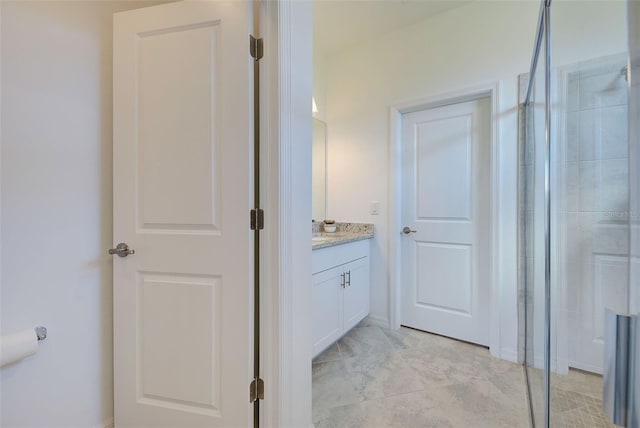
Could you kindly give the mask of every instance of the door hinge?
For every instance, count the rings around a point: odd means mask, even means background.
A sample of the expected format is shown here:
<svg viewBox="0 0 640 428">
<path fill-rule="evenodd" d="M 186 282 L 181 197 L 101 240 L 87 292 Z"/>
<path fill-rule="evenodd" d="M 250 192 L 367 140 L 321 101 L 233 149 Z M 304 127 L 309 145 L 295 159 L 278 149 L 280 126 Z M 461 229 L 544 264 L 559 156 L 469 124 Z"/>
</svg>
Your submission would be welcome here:
<svg viewBox="0 0 640 428">
<path fill-rule="evenodd" d="M 264 228 L 264 211 L 261 209 L 252 209 L 250 213 L 250 226 L 251 230 L 263 230 Z"/>
<path fill-rule="evenodd" d="M 251 57 L 255 59 L 256 61 L 260 60 L 263 56 L 264 51 L 263 48 L 263 39 L 261 38 L 256 38 L 252 35 L 250 35 L 250 53 Z"/>
<path fill-rule="evenodd" d="M 250 386 L 250 404 L 258 400 L 264 400 L 264 382 L 261 378 L 257 377 L 251 381 Z"/>
</svg>

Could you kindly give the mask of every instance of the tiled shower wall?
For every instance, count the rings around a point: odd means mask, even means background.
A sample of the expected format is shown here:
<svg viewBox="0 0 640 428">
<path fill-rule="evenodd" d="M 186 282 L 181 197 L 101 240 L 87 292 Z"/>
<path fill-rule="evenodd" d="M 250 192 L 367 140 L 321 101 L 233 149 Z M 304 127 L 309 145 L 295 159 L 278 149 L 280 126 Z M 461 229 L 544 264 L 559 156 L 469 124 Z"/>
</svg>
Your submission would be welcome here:
<svg viewBox="0 0 640 428">
<path fill-rule="evenodd" d="M 565 68 L 553 74 L 559 89 L 554 95 L 554 106 L 552 148 L 552 252 L 555 262 L 552 267 L 552 299 L 556 304 L 553 314 L 558 331 L 565 329 L 564 336 L 559 333 L 556 347 L 552 339 L 552 361 L 558 358 L 560 373 L 566 367 L 563 355 L 568 354 L 570 366 L 597 372 L 601 371 L 602 342 L 605 306 L 612 307 L 628 301 L 626 292 L 628 252 L 628 172 L 627 95 L 626 82 L 620 72 L 625 63 L 623 57 L 598 60 Z M 540 99 L 530 109 L 528 119 L 521 104 L 519 114 L 519 273 L 520 357 L 524 356 L 526 343 L 531 406 L 536 420 L 543 415 L 543 379 L 541 367 L 543 321 L 540 317 L 541 309 L 540 291 L 543 286 L 540 268 L 541 246 L 541 217 L 540 207 L 542 194 L 539 184 L 541 178 L 541 164 L 534 168 L 535 147 L 543 147 L 543 117 L 539 117 Z M 608 427 L 600 398 L 603 378 L 573 371 L 568 374 L 552 374 L 552 418 L 554 425 Z M 592 388 L 587 395 L 568 380 L 581 375 L 590 382 Z M 524 102 L 529 77 L 523 74 L 520 78 L 520 103 Z M 525 316 L 528 322 L 528 332 L 524 330 Z"/>
<path fill-rule="evenodd" d="M 562 273 L 554 278 L 562 283 L 553 285 L 553 289 L 560 292 L 554 297 L 562 300 L 559 309 L 568 320 L 569 360 L 575 364 L 575 354 L 582 351 L 580 344 L 588 340 L 588 336 L 603 325 L 604 305 L 620 306 L 626 296 L 623 292 L 628 251 L 628 170 L 627 89 L 621 70 L 625 64 L 624 57 L 615 57 L 579 64 L 565 69 L 564 80 L 561 73 L 555 75 L 562 81 L 563 93 L 556 105 L 558 113 L 553 119 L 558 130 L 554 138 L 554 161 L 552 167 L 552 199 L 559 216 L 552 245 L 558 260 L 557 268 Z M 520 211 L 519 234 L 519 339 L 520 357 L 524 356 L 525 339 L 524 316 L 528 313 L 530 329 L 536 327 L 532 318 L 534 314 L 534 238 L 534 194 L 534 140 L 543 136 L 533 134 L 538 116 L 530 118 L 530 128 L 526 126 L 523 104 L 526 94 L 529 75 L 521 75 L 519 85 L 520 112 L 519 117 L 519 197 Z M 610 278 L 607 290 L 595 289 L 594 279 L 604 275 Z M 529 296 L 525 296 L 525 279 L 530 284 Z M 525 135 L 528 131 L 531 144 L 525 148 Z M 591 331 L 584 331 L 584 325 L 592 326 Z M 529 340 L 534 335 L 529 331 Z M 538 113 L 534 108 L 530 114 Z"/>
<path fill-rule="evenodd" d="M 597 342 L 603 340 L 604 312 L 605 306 L 622 310 L 626 301 L 628 241 L 628 140 L 627 91 L 625 79 L 621 72 L 625 64 L 624 58 L 608 58 L 597 62 L 583 63 L 566 74 L 566 116 L 558 118 L 560 123 L 565 120 L 559 136 L 560 148 L 558 167 L 558 205 L 560 212 L 559 237 L 559 270 L 565 269 L 559 277 L 565 287 L 564 308 L 568 323 L 568 356 L 570 366 L 600 373 L 602 363 Z"/>
</svg>

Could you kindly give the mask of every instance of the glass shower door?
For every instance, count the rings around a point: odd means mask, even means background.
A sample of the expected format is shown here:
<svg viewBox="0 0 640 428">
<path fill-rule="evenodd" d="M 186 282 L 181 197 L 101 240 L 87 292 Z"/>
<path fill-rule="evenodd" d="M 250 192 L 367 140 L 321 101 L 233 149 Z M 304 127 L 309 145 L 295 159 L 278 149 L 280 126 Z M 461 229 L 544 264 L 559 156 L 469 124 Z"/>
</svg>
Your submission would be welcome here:
<svg viewBox="0 0 640 428">
<path fill-rule="evenodd" d="M 520 294 L 521 298 L 520 307 L 524 329 L 522 340 L 528 391 L 528 396 L 532 423 L 542 426 L 545 416 L 545 374 L 544 370 L 545 350 L 545 328 L 544 235 L 544 181 L 538 179 L 544 171 L 545 110 L 544 97 L 544 74 L 538 67 L 531 80 L 528 75 L 520 77 L 520 123 L 521 135 L 519 143 L 520 172 L 519 181 L 520 228 L 519 232 Z M 524 102 L 529 91 L 529 103 Z"/>
<path fill-rule="evenodd" d="M 527 379 L 532 425 L 540 427 L 612 427 L 614 421 L 624 426 L 639 428 L 640 400 L 640 328 L 637 321 L 640 307 L 640 161 L 638 89 L 640 2 L 632 0 L 615 2 L 541 2 L 549 22 L 542 19 L 530 73 L 520 78 L 519 194 L 520 212 L 519 235 L 519 264 L 521 329 L 521 347 Z M 551 57 L 554 64 L 544 63 Z"/>
</svg>

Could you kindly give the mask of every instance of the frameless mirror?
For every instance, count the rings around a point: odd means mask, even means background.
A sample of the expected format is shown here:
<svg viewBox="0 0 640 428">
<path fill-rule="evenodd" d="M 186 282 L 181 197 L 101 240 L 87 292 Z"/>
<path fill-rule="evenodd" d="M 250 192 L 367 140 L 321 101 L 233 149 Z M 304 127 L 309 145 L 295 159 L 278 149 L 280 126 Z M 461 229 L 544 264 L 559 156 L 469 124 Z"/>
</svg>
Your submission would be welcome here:
<svg viewBox="0 0 640 428">
<path fill-rule="evenodd" d="M 326 191 L 327 177 L 326 173 L 327 165 L 326 123 L 314 118 L 313 123 L 312 156 L 312 219 L 316 221 L 323 221 L 326 217 L 326 206 L 327 196 Z"/>
</svg>

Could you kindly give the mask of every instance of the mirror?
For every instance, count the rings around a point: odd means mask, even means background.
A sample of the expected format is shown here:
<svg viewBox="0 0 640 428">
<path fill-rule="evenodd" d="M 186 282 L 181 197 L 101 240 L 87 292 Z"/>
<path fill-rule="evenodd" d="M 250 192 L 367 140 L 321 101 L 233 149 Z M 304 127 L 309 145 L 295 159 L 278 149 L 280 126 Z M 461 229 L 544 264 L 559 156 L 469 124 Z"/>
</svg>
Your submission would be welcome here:
<svg viewBox="0 0 640 428">
<path fill-rule="evenodd" d="M 327 166 L 326 124 L 314 117 L 313 122 L 312 155 L 312 219 L 319 222 L 325 219 L 327 216 L 326 210 L 327 200 L 326 190 L 327 186 L 327 176 L 326 172 Z"/>
</svg>

